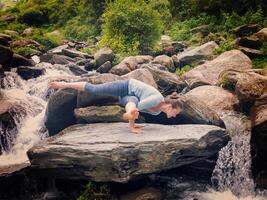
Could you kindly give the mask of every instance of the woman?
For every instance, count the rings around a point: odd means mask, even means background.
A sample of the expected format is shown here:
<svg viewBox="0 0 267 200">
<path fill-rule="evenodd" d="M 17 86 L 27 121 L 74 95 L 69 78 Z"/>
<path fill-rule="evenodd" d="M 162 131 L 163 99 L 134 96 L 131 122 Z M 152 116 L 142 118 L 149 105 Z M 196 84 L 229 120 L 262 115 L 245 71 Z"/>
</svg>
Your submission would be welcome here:
<svg viewBox="0 0 267 200">
<path fill-rule="evenodd" d="M 128 80 L 121 80 L 100 84 L 93 84 L 86 82 L 75 82 L 71 83 L 61 82 L 49 82 L 49 88 L 56 89 L 70 88 L 75 89 L 81 91 L 85 91 L 93 94 L 115 96 L 119 97 L 119 103 L 124 106 L 126 111 L 123 115 L 124 119 L 129 121 L 130 130 L 134 133 L 141 133 L 141 126 L 135 125 L 135 121 L 139 115 L 139 111 L 142 112 L 148 113 L 153 115 L 157 115 L 162 112 L 166 113 L 168 118 L 173 117 L 180 113 L 182 109 L 182 105 L 178 99 L 177 95 L 171 95 L 164 99 L 162 95 L 158 90 L 151 86 L 135 79 L 130 79 Z"/>
</svg>

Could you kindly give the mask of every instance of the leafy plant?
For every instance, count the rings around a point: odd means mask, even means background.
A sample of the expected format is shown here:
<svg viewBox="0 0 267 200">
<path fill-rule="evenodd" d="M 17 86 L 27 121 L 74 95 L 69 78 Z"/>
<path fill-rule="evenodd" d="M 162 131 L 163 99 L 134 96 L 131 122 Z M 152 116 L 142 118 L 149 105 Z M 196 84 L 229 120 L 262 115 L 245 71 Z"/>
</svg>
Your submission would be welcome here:
<svg viewBox="0 0 267 200">
<path fill-rule="evenodd" d="M 84 191 L 82 193 L 77 199 L 78 200 L 111 200 L 110 190 L 109 189 L 106 185 L 101 185 L 103 186 L 98 187 L 91 182 L 89 182 L 86 186 Z"/>
</svg>

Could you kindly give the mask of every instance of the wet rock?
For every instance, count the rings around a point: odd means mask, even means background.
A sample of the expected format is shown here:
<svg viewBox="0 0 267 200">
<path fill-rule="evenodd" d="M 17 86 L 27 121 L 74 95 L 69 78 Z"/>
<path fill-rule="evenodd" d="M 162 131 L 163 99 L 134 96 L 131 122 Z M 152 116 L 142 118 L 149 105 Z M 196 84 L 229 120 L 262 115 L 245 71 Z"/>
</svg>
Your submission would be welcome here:
<svg viewBox="0 0 267 200">
<path fill-rule="evenodd" d="M 98 67 L 96 71 L 100 73 L 108 73 L 109 71 L 112 67 L 112 65 L 110 61 L 108 61 L 106 62 L 99 67 Z"/>
<path fill-rule="evenodd" d="M 189 98 L 196 99 L 206 105 L 214 111 L 219 115 L 223 112 L 227 112 L 232 111 L 238 108 L 239 101 L 236 95 L 220 87 L 216 86 L 202 86 L 195 88 L 184 95 Z"/>
<path fill-rule="evenodd" d="M 95 60 L 91 60 L 91 61 L 85 64 L 85 70 L 90 71 L 94 70 L 96 67 L 96 61 Z"/>
<path fill-rule="evenodd" d="M 132 56 L 125 58 L 122 62 L 117 65 L 112 67 L 112 69 L 108 72 L 118 75 L 123 75 L 129 73 L 129 72 L 134 70 L 138 68 L 143 64 L 145 63 L 149 63 L 154 58 L 151 56 L 146 56 L 140 55 L 142 56 Z"/>
<path fill-rule="evenodd" d="M 71 72 L 73 72 L 74 75 L 79 76 L 83 74 L 87 74 L 87 71 L 85 70 L 80 66 L 73 64 L 69 64 L 65 66 L 69 68 Z"/>
<path fill-rule="evenodd" d="M 114 58 L 114 55 L 112 50 L 108 48 L 103 48 L 101 49 L 95 53 L 94 58 L 96 62 L 96 66 L 98 67 L 102 65 L 103 64 L 108 61 L 112 62 Z"/>
<path fill-rule="evenodd" d="M 263 55 L 261 51 L 259 50 L 249 48 L 243 47 L 241 47 L 237 48 L 249 57 L 249 58 L 253 59 L 261 57 Z"/>
<path fill-rule="evenodd" d="M 175 72 L 175 68 L 176 69 L 174 65 L 174 63 L 171 57 L 170 57 L 166 55 L 162 55 L 155 57 L 153 61 L 152 60 L 153 65 L 154 63 L 156 64 L 160 64 L 164 66 L 171 72 Z"/>
<path fill-rule="evenodd" d="M 4 65 L 3 66 L 4 68 L 6 64 L 8 64 L 12 58 L 13 56 L 13 51 L 9 48 L 2 45 L 0 45 L 0 64 Z"/>
<path fill-rule="evenodd" d="M 218 45 L 213 41 L 212 41 L 190 50 L 188 50 L 178 54 L 177 57 L 179 61 L 180 65 L 180 69 L 181 68 L 186 65 L 194 65 L 198 64 L 204 59 L 213 54 L 214 49 L 218 48 Z"/>
<path fill-rule="evenodd" d="M 172 93 L 173 92 L 180 92 L 186 87 L 186 83 L 177 75 L 176 74 L 154 68 L 153 65 L 145 64 L 143 66 L 142 64 L 141 70 L 142 68 L 146 69 L 152 73 L 154 79 L 158 86 L 159 91 L 164 95 L 167 95 Z"/>
<path fill-rule="evenodd" d="M 44 74 L 45 73 L 45 69 L 37 67 L 23 66 L 19 66 L 17 69 L 17 71 L 18 75 L 22 77 L 22 78 L 26 80 L 38 77 Z"/>
<path fill-rule="evenodd" d="M 76 61 L 76 64 L 80 66 L 84 66 L 89 63 L 90 63 L 92 59 L 83 59 Z"/>
<path fill-rule="evenodd" d="M 50 98 L 47 105 L 45 119 L 45 125 L 49 132 L 49 136 L 54 135 L 62 130 L 67 127 L 76 123 L 76 119 L 74 116 L 74 109 L 76 108 L 77 104 L 77 91 L 72 89 L 61 89 L 63 90 L 56 91 Z"/>
<path fill-rule="evenodd" d="M 253 68 L 252 67 L 252 63 L 251 61 L 245 54 L 238 50 L 232 50 L 224 53 L 219 56 L 213 60 L 205 63 L 196 67 L 189 71 L 183 74 L 182 77 L 188 84 L 191 89 L 202 85 L 214 85 L 218 83 L 219 75 L 222 71 L 230 69 L 244 70 Z"/>
<path fill-rule="evenodd" d="M 67 49 L 62 49 L 62 53 L 67 56 L 73 58 L 77 57 L 86 58 L 90 58 L 90 56 L 86 53 L 81 52 L 79 51 Z"/>
<path fill-rule="evenodd" d="M 183 105 L 183 110 L 181 114 L 182 115 L 186 116 L 187 119 L 193 124 L 206 124 L 215 125 L 220 127 L 225 128 L 225 124 L 216 112 L 216 111 L 212 109 L 209 104 L 207 104 L 196 98 L 192 96 L 187 95 L 185 96 L 181 96 L 180 99 Z"/>
<path fill-rule="evenodd" d="M 13 67 L 14 68 L 20 66 L 33 66 L 36 64 L 32 61 L 34 60 L 28 59 L 20 55 L 16 54 L 14 54 L 10 64 L 12 68 Z"/>
<path fill-rule="evenodd" d="M 142 135 L 130 133 L 128 123 L 97 123 L 99 124 L 77 125 L 68 128 L 58 135 L 47 139 L 43 140 L 28 151 L 28 155 L 30 159 L 31 165 L 35 170 L 40 170 L 50 176 L 67 179 L 90 179 L 95 181 L 108 182 L 120 182 L 125 183 L 134 178 L 175 168 L 196 162 L 212 156 L 218 152 L 230 139 L 228 134 L 225 130 L 218 127 L 206 125 L 188 125 L 166 126 L 154 124 L 145 124 Z"/>
<path fill-rule="evenodd" d="M 255 33 L 260 29 L 260 25 L 256 24 L 246 24 L 248 25 L 243 25 L 238 27 L 233 30 L 236 35 L 240 37 L 243 36 L 251 35 L 251 34 Z"/>
<path fill-rule="evenodd" d="M 261 29 L 257 34 L 256 32 L 256 35 L 259 39 L 261 42 L 267 42 L 267 28 L 265 28 Z"/>
<path fill-rule="evenodd" d="M 254 37 L 239 37 L 241 38 L 237 38 L 235 42 L 236 44 L 236 45 L 249 48 L 256 49 L 260 49 L 262 45 L 262 43 L 258 38 Z"/>
</svg>

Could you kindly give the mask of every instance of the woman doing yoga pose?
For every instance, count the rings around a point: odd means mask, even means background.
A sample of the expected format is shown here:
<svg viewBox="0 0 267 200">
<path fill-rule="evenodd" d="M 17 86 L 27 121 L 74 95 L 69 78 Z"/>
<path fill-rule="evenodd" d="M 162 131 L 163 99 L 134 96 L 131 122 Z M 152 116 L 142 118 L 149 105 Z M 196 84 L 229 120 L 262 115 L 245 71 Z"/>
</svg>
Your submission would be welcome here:
<svg viewBox="0 0 267 200">
<path fill-rule="evenodd" d="M 119 104 L 125 106 L 126 111 L 123 115 L 124 119 L 129 121 L 130 128 L 132 132 L 137 133 L 141 133 L 141 126 L 136 126 L 135 121 L 139 115 L 139 111 L 142 112 L 148 113 L 153 115 L 157 115 L 164 111 L 168 118 L 174 117 L 182 111 L 182 105 L 176 95 L 171 95 L 166 98 L 164 98 L 160 92 L 155 88 L 147 84 L 142 82 L 135 79 L 131 79 L 127 80 L 121 80 L 100 84 L 93 84 L 86 82 L 73 82 L 69 83 L 63 82 L 49 82 L 49 88 L 56 89 L 70 88 L 75 89 L 81 91 L 85 91 L 92 94 L 103 95 L 115 96 L 119 97 Z"/>
</svg>

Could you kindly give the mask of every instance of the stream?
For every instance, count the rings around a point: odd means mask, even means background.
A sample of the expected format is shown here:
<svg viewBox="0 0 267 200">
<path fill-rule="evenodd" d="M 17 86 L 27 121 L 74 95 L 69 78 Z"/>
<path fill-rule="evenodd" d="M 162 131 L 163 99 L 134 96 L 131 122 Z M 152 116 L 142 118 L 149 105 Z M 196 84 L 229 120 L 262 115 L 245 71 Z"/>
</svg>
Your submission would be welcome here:
<svg viewBox="0 0 267 200">
<path fill-rule="evenodd" d="M 211 184 L 203 183 L 193 180 L 189 182 L 185 182 L 181 179 L 174 177 L 152 175 L 151 178 L 157 182 L 164 181 L 166 192 L 162 193 L 168 196 L 162 199 L 177 199 L 190 200 L 194 199 L 201 200 L 258 200 L 267 199 L 266 191 L 257 191 L 251 175 L 250 131 L 244 128 L 242 117 L 229 114 L 222 117 L 226 124 L 227 130 L 230 132 L 232 139 L 219 153 L 219 157 L 211 179 Z M 9 133 L 6 144 L 0 144 L 8 146 L 6 151 L 0 156 L 0 168 L 23 163 L 29 163 L 26 151 L 40 140 L 49 136 L 44 126 L 45 109 L 50 95 L 53 91 L 47 89 L 48 82 L 54 78 L 59 77 L 74 77 L 71 71 L 64 67 L 59 65 L 55 67 L 48 63 L 42 65 L 46 68 L 46 73 L 38 78 L 25 81 L 18 76 L 15 71 L 6 72 L 6 76 L 3 81 L 3 88 L 1 91 L 4 97 L 11 102 L 19 105 L 16 111 L 15 122 L 18 129 L 17 137 L 13 138 L 15 134 Z"/>
</svg>

